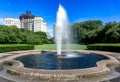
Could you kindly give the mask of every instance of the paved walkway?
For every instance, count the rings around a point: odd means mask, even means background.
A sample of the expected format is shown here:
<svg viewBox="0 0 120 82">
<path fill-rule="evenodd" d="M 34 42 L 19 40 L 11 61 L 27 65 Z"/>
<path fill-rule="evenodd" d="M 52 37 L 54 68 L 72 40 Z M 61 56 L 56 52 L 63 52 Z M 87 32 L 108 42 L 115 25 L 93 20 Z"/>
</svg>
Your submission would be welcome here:
<svg viewBox="0 0 120 82">
<path fill-rule="evenodd" d="M 0 82 L 15 82 L 13 81 L 12 81 L 5 79 L 1 77 L 0 78 Z M 0 71 L 4 70 L 3 69 L 3 67 L 0 67 Z"/>
<path fill-rule="evenodd" d="M 116 78 L 110 80 L 104 81 L 102 82 L 120 82 L 120 76 Z M 120 73 L 120 67 L 118 67 L 114 69 L 116 70 L 116 71 Z"/>
<path fill-rule="evenodd" d="M 13 81 L 12 81 L 5 79 L 1 77 L 0 78 L 0 82 L 15 82 Z"/>
</svg>

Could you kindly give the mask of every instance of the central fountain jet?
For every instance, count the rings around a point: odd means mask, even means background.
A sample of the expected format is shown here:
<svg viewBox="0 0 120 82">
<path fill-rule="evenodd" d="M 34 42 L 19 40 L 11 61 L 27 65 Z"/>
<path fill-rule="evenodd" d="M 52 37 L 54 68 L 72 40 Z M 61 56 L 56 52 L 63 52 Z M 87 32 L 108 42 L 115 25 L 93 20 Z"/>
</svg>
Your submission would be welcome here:
<svg viewBox="0 0 120 82">
<path fill-rule="evenodd" d="M 70 28 L 69 28 L 67 15 L 65 10 L 60 4 L 59 6 L 57 14 L 57 18 L 56 16 L 57 20 L 56 18 L 55 31 L 55 39 L 57 50 L 57 56 L 59 57 L 63 56 L 61 54 L 62 45 L 64 41 L 65 44 L 70 44 L 70 38 L 68 37 L 72 37 L 70 35 Z M 69 46 L 65 47 L 68 48 L 69 48 Z"/>
</svg>

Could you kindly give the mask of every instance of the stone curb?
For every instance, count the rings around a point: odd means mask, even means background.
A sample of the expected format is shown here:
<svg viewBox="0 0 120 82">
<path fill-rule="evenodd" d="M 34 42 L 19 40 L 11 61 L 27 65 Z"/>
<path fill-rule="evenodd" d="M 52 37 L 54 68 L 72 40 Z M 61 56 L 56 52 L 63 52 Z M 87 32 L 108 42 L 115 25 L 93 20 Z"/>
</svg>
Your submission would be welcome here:
<svg viewBox="0 0 120 82">
<path fill-rule="evenodd" d="M 84 51 L 76 50 L 77 52 L 84 53 L 93 53 L 106 56 L 110 59 L 106 60 L 98 61 L 97 63 L 97 67 L 88 68 L 82 69 L 66 70 L 51 70 L 37 69 L 25 68 L 23 64 L 20 62 L 16 60 L 12 60 L 15 58 L 21 56 L 32 54 L 38 54 L 42 53 L 39 51 L 29 51 L 25 53 L 20 54 L 8 57 L 7 57 L 0 61 L 1 66 L 3 64 L 9 64 L 10 66 L 8 68 L 7 72 L 12 74 L 21 76 L 22 77 L 30 77 L 34 78 L 33 77 L 46 80 L 51 79 L 58 80 L 62 79 L 63 80 L 70 79 L 68 80 L 82 79 L 86 78 L 99 76 L 101 75 L 105 75 L 110 73 L 110 69 L 106 66 L 116 65 L 120 64 L 118 60 L 113 57 L 106 54 L 102 52 L 101 54 L 99 51 L 99 53 L 96 51 Z M 55 50 L 52 50 L 52 52 L 55 52 Z M 44 52 L 46 51 L 41 51 Z"/>
</svg>

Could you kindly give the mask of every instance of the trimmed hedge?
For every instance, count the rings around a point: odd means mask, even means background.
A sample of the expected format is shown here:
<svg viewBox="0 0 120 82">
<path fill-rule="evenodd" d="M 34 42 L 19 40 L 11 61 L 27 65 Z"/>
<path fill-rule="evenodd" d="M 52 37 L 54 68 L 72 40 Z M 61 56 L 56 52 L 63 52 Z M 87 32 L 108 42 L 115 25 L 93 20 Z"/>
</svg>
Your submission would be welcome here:
<svg viewBox="0 0 120 82">
<path fill-rule="evenodd" d="M 34 49 L 34 45 L 22 44 L 0 44 L 0 53 L 5 52 L 15 51 L 24 50 L 33 50 Z"/>
<path fill-rule="evenodd" d="M 116 52 L 120 52 L 120 43 L 114 43 L 116 44 L 111 43 L 113 44 L 103 43 L 105 44 L 91 44 L 87 46 L 87 49 L 92 50 L 96 50 L 109 51 Z"/>
</svg>

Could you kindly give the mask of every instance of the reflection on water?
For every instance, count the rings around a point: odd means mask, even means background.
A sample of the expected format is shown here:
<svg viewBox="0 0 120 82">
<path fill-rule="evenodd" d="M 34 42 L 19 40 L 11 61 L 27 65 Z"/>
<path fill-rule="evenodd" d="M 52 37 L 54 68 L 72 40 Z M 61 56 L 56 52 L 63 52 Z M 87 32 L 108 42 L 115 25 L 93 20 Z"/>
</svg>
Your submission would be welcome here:
<svg viewBox="0 0 120 82">
<path fill-rule="evenodd" d="M 107 57 L 99 55 L 91 54 L 82 54 L 75 52 L 68 53 L 66 52 L 62 53 L 63 57 L 64 58 L 56 58 L 56 53 L 54 52 L 45 52 L 45 53 L 38 55 L 29 55 L 16 58 L 16 60 L 18 60 L 22 62 L 25 66 L 25 67 L 39 69 L 46 69 L 50 70 L 57 69 L 79 69 L 92 67 L 96 66 L 96 62 L 104 59 L 108 59 Z"/>
</svg>

